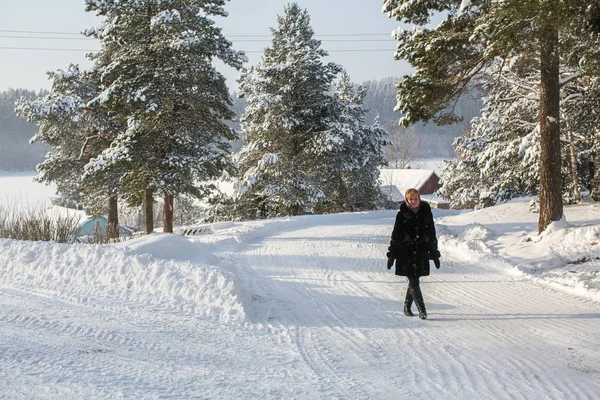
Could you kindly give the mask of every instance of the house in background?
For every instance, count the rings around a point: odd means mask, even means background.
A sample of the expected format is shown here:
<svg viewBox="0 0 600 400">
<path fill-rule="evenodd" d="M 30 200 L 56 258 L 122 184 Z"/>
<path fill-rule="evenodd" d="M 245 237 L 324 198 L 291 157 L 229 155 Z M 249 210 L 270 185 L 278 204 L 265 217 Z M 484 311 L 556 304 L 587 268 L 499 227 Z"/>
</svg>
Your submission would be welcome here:
<svg viewBox="0 0 600 400">
<path fill-rule="evenodd" d="M 108 221 L 106 216 L 88 216 L 84 211 L 57 206 L 53 206 L 48 209 L 49 216 L 54 217 L 72 220 L 77 222 L 79 227 L 79 231 L 76 237 L 80 238 L 93 235 L 97 232 L 96 228 L 101 232 L 106 232 Z M 119 236 L 123 237 L 125 236 L 129 236 L 133 233 L 133 229 L 126 226 L 119 225 Z"/>
<path fill-rule="evenodd" d="M 421 195 L 422 200 L 427 202 L 434 208 L 440 208 L 449 209 L 449 203 L 443 199 L 432 195 L 441 187 L 440 178 L 434 170 L 422 169 L 394 169 L 387 168 L 380 170 L 380 179 L 383 183 L 380 187 L 383 193 L 393 202 L 400 202 L 404 200 L 404 194 L 408 188 L 414 188 L 418 190 Z"/>
<path fill-rule="evenodd" d="M 107 224 L 108 222 L 107 217 L 103 216 L 91 217 L 87 217 L 80 221 L 79 230 L 79 237 L 94 235 L 97 229 L 105 233 L 107 229 Z M 119 236 L 123 237 L 131 235 L 134 231 L 130 228 L 120 225 L 119 228 Z"/>
</svg>

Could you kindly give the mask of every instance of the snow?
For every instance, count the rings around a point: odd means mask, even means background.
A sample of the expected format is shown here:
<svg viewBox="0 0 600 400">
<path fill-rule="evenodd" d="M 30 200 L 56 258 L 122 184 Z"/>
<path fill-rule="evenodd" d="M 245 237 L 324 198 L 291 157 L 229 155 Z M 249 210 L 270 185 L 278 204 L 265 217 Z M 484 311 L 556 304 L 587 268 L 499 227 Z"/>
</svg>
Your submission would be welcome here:
<svg viewBox="0 0 600 400">
<path fill-rule="evenodd" d="M 471 6 L 471 0 L 462 0 L 459 9 L 459 14 L 463 14 L 463 13 L 467 8 Z"/>
<path fill-rule="evenodd" d="M 89 217 L 84 210 L 77 210 L 60 206 L 49 206 L 46 211 L 48 216 L 58 219 L 66 219 L 76 221 L 78 221 L 79 225 L 83 224 Z"/>
<path fill-rule="evenodd" d="M 153 28 L 165 24 L 170 24 L 175 20 L 180 21 L 181 17 L 180 13 L 176 10 L 169 10 L 167 11 L 162 11 L 157 14 L 151 18 L 150 26 Z"/>
<path fill-rule="evenodd" d="M 565 208 L 565 218 L 552 224 L 541 236 L 536 233 L 538 214 L 530 213 L 528 199 L 523 199 L 477 211 L 434 210 L 443 266 L 421 281 L 429 318 L 425 321 L 404 316 L 401 310 L 407 282 L 385 269 L 385 255 L 395 215 L 394 210 L 328 215 L 316 215 L 207 225 L 195 236 L 155 234 L 112 245 L 73 245 L 0 239 L 0 394 L 9 399 L 121 398 L 286 399 L 387 399 L 410 398 L 445 399 L 596 399 L 600 389 L 600 205 L 590 200 Z M 31 182 L 31 174 L 1 174 L 0 187 L 3 193 L 39 198 L 48 188 Z"/>
<path fill-rule="evenodd" d="M 424 185 L 434 172 L 433 170 L 419 169 L 409 169 L 387 168 L 380 169 L 380 179 L 384 185 L 390 185 L 394 186 L 403 194 L 410 188 L 420 189 Z"/>
</svg>

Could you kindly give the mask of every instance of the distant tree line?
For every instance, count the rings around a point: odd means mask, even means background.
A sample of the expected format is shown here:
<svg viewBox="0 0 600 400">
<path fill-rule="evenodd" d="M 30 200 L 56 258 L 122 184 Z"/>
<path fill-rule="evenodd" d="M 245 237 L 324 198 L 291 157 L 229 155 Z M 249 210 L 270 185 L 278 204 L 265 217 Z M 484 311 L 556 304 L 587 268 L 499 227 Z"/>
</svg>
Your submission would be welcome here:
<svg viewBox="0 0 600 400">
<path fill-rule="evenodd" d="M 44 91 L 37 92 L 21 89 L 10 89 L 0 93 L 0 171 L 31 171 L 35 170 L 36 165 L 43 161 L 45 155 L 51 148 L 41 143 L 30 144 L 29 141 L 33 137 L 37 130 L 37 126 L 16 115 L 14 110 L 16 101 L 22 98 L 31 99 L 48 94 Z"/>
<path fill-rule="evenodd" d="M 392 167 L 405 167 L 417 158 L 454 158 L 456 154 L 453 145 L 454 139 L 464 134 L 473 118 L 478 116 L 482 106 L 480 90 L 475 92 L 470 96 L 460 100 L 457 106 L 458 112 L 463 118 L 459 124 L 440 126 L 433 123 L 419 124 L 405 128 L 398 123 L 401 114 L 394 110 L 396 103 L 396 83 L 401 79 L 389 77 L 378 80 L 372 80 L 353 85 L 357 88 L 362 86 L 366 91 L 363 105 L 366 111 L 365 118 L 367 123 L 378 122 L 388 133 L 389 144 L 384 150 L 388 164 Z M 12 89 L 0 93 L 0 170 L 11 171 L 34 171 L 37 164 L 43 161 L 46 153 L 53 149 L 38 141 L 30 145 L 30 140 L 38 130 L 38 126 L 17 115 L 14 110 L 16 101 L 22 98 L 31 99 L 48 95 L 47 91 L 36 92 L 24 89 Z M 235 92 L 232 95 L 234 119 L 226 122 L 234 131 L 240 132 L 239 120 L 243 114 L 248 103 Z M 236 154 L 242 147 L 242 137 L 231 142 L 231 151 Z"/>
</svg>

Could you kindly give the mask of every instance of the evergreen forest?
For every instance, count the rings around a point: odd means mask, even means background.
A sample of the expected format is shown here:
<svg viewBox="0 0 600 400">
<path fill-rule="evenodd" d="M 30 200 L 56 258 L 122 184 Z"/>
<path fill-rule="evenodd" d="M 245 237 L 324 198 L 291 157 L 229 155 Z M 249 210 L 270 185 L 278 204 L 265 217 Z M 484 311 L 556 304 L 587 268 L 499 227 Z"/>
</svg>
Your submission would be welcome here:
<svg viewBox="0 0 600 400">
<path fill-rule="evenodd" d="M 600 131 L 597 127 L 600 68 L 600 5 L 576 0 L 496 1 L 437 0 L 433 1 L 383 0 L 383 14 L 411 27 L 393 32 L 398 43 L 395 58 L 409 62 L 415 72 L 411 75 L 354 83 L 342 64 L 325 61 L 329 54 L 315 37 L 308 10 L 289 2 L 271 25 L 271 41 L 257 65 L 247 66 L 245 52 L 236 50 L 211 18 L 226 17 L 225 2 L 218 0 L 146 0 L 143 7 L 121 7 L 116 2 L 86 1 L 86 10 L 100 17 L 104 23 L 83 33 L 100 41 L 102 50 L 88 56 L 94 65 L 87 71 L 75 65 L 50 73 L 52 90 L 38 93 L 18 89 L 0 93 L 0 170 L 30 170 L 38 166 L 38 181 L 55 183 L 65 203 L 109 216 L 109 226 L 118 227 L 118 207 L 142 207 L 144 232 L 153 232 L 157 203 L 162 207 L 163 230 L 172 233 L 175 214 L 199 201 L 208 205 L 209 220 L 238 220 L 293 215 L 370 210 L 390 206 L 379 189 L 379 170 L 386 167 L 407 168 L 415 159 L 444 158 L 440 192 L 455 208 L 487 207 L 522 196 L 536 196 L 540 232 L 562 217 L 562 204 L 579 202 L 586 195 L 600 202 Z M 212 64 L 215 59 L 240 71 L 235 94 Z M 231 181 L 234 193 L 219 192 L 217 181 Z M 432 15 L 443 16 L 442 22 L 433 27 Z"/>
</svg>

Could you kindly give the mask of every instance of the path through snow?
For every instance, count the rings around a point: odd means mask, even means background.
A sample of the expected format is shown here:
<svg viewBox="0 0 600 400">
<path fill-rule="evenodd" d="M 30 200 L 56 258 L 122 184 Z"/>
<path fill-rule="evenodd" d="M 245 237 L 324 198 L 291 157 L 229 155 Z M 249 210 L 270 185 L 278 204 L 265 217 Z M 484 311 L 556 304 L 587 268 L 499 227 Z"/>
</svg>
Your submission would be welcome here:
<svg viewBox="0 0 600 400">
<path fill-rule="evenodd" d="M 86 302 L 81 300 L 86 291 L 84 278 L 60 284 L 2 281 L 0 291 L 0 393 L 8 399 L 122 398 L 299 399 L 388 399 L 417 398 L 440 399 L 595 399 L 600 391 L 600 316 L 597 303 L 540 285 L 518 275 L 506 274 L 502 259 L 480 251 L 460 248 L 465 242 L 451 235 L 441 235 L 442 268 L 423 280 L 422 285 L 430 319 L 407 318 L 401 312 L 406 283 L 385 269 L 384 256 L 395 215 L 394 211 L 342 215 L 314 216 L 242 223 L 195 239 L 212 250 L 223 264 L 237 280 L 239 298 L 212 303 L 215 311 L 227 302 L 243 304 L 243 320 L 219 318 L 191 307 L 179 307 L 177 293 L 168 301 L 153 301 L 143 296 L 143 289 L 136 295 L 121 295 L 111 302 L 108 295 L 119 287 L 88 288 Z M 96 261 L 114 253 L 116 269 L 123 269 L 130 257 L 176 276 L 192 268 L 187 260 L 179 267 L 172 259 L 167 266 L 125 250 L 103 252 L 96 247 Z M 40 249 L 40 254 L 50 257 L 51 251 Z"/>
<path fill-rule="evenodd" d="M 496 271 L 489 265 L 471 264 L 445 257 L 442 268 L 423 280 L 423 289 L 430 317 L 427 321 L 404 317 L 401 311 L 406 282 L 401 278 L 383 272 L 382 245 L 388 240 L 393 219 L 388 217 L 372 218 L 374 214 L 358 215 L 353 218 L 339 218 L 339 223 L 294 225 L 294 229 L 283 230 L 240 252 L 235 257 L 255 293 L 260 306 L 254 308 L 256 321 L 275 325 L 295 340 L 299 352 L 315 375 L 319 395 L 325 398 L 488 398 L 492 399 L 543 398 L 594 398 L 600 389 L 600 367 L 598 330 L 600 325 L 598 306 Z"/>
</svg>

